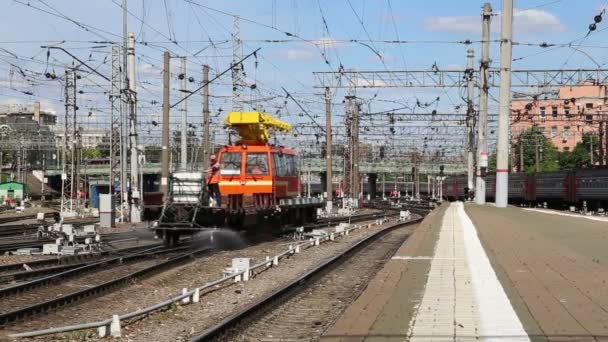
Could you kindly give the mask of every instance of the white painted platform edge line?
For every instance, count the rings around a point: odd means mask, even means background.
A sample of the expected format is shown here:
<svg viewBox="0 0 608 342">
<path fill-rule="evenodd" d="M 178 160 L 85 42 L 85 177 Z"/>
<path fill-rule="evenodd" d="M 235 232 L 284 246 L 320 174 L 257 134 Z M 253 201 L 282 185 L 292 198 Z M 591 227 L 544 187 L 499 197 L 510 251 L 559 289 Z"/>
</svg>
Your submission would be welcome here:
<svg viewBox="0 0 608 342">
<path fill-rule="evenodd" d="M 529 341 L 529 338 L 510 302 L 491 265 L 488 257 L 479 239 L 476 228 L 464 210 L 464 205 L 458 202 L 458 212 L 463 228 L 465 253 L 471 274 L 471 279 L 478 307 L 480 326 L 480 336 L 496 336 L 496 338 L 485 338 L 484 341 L 505 341 L 498 336 L 510 336 L 517 341 Z"/>
<path fill-rule="evenodd" d="M 394 256 L 390 259 L 395 260 L 446 260 L 450 261 L 459 260 L 465 260 L 461 258 L 441 258 L 426 256 Z"/>
<path fill-rule="evenodd" d="M 541 213 L 555 215 L 566 216 L 576 218 L 582 218 L 595 221 L 606 222 L 608 223 L 608 218 L 597 217 L 580 215 L 575 214 L 565 213 L 550 210 L 531 208 L 522 208 L 520 209 Z"/>
</svg>

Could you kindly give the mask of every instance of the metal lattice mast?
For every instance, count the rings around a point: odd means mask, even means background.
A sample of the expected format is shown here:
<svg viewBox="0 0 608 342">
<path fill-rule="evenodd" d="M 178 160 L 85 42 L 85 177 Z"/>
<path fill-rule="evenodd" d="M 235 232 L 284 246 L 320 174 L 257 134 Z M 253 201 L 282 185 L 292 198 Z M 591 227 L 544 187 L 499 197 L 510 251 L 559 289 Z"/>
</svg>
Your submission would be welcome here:
<svg viewBox="0 0 608 342">
<path fill-rule="evenodd" d="M 65 99 L 64 134 L 64 144 L 62 154 L 62 187 L 61 210 L 62 215 L 67 212 L 74 212 L 73 200 L 74 188 L 74 181 L 79 182 L 74 178 L 75 170 L 75 147 L 76 143 L 75 136 L 76 99 L 76 75 L 75 71 L 69 69 L 65 71 L 65 87 L 64 91 Z"/>
<path fill-rule="evenodd" d="M 121 47 L 118 45 L 112 45 L 112 67 L 111 90 L 110 96 L 111 108 L 110 160 L 110 193 L 115 194 L 114 188 L 115 184 L 119 184 L 118 188 L 121 189 L 120 193 L 113 199 L 114 203 L 123 203 L 125 200 L 122 195 L 124 193 L 122 190 L 126 183 L 124 182 L 125 178 L 121 161 L 122 151 L 122 133 L 122 101 L 121 92 L 122 86 Z M 123 211 L 120 210 L 119 218 L 120 222 L 124 222 Z"/>
<path fill-rule="evenodd" d="M 343 184 L 342 189 L 345 197 L 353 198 L 352 190 L 353 186 L 353 158 L 354 152 L 353 147 L 353 117 L 354 107 L 353 100 L 354 96 L 346 95 L 345 120 L 344 126 L 346 130 L 346 138 L 347 136 L 346 145 L 344 151 L 344 165 Z"/>
<path fill-rule="evenodd" d="M 232 75 L 232 103 L 233 111 L 242 111 L 243 109 L 242 95 L 243 81 L 243 68 L 241 63 L 236 63 L 243 58 L 242 53 L 242 41 L 240 37 L 240 27 L 239 18 L 235 17 L 234 19 L 232 40 L 233 46 Z"/>
</svg>

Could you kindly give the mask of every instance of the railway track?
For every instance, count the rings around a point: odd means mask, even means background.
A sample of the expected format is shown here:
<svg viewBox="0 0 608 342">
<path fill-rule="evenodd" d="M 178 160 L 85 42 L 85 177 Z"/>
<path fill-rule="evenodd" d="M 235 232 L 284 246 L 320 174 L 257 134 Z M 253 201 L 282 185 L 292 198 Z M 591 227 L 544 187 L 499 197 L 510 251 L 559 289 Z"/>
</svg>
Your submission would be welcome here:
<svg viewBox="0 0 608 342">
<path fill-rule="evenodd" d="M 362 240 L 345 251 L 337 255 L 233 315 L 193 337 L 191 341 L 203 341 L 214 340 L 227 341 L 274 340 L 278 341 L 293 340 L 315 340 L 326 330 L 351 302 L 355 300 L 378 270 L 399 247 L 407 237 L 407 232 L 396 228 L 419 223 L 422 218 L 404 223 L 397 223 Z"/>
<path fill-rule="evenodd" d="M 0 289 L 0 298 L 4 304 L 0 307 L 0 327 L 57 309 L 63 306 L 75 303 L 88 297 L 101 295 L 127 283 L 132 279 L 147 276 L 187 261 L 194 256 L 208 251 L 212 248 L 207 247 L 195 249 L 185 246 L 169 249 L 158 246 L 148 250 L 140 251 L 127 255 L 90 263 L 31 281 Z"/>
<path fill-rule="evenodd" d="M 92 308 L 96 307 L 96 301 L 92 301 L 90 305 L 79 306 L 67 309 L 58 315 L 50 315 L 42 319 L 41 322 L 52 327 L 61 327 L 41 330 L 41 335 L 45 334 L 78 330 L 77 325 L 68 326 L 66 331 L 60 326 L 65 323 L 65 315 L 72 317 L 79 317 L 82 319 L 99 319 L 99 311 L 92 315 Z M 205 265 L 207 267 L 197 267 L 197 273 L 196 278 L 198 282 L 212 282 L 217 279 L 218 270 L 225 266 L 229 262 L 231 257 L 223 256 L 218 259 L 212 256 Z M 283 251 L 286 245 L 286 241 L 282 239 L 278 239 L 271 244 L 259 245 L 255 244 L 250 246 L 256 250 L 248 252 L 247 256 L 258 260 L 268 254 L 279 253 Z M 119 291 L 106 298 L 111 298 L 118 303 L 124 301 L 122 291 Z M 27 329 L 34 329 L 40 326 L 33 326 L 25 321 L 15 326 L 22 330 L 24 326 Z M 116 310 L 105 307 L 101 317 L 113 314 Z M 177 289 L 181 289 L 190 286 L 187 279 L 185 284 L 178 281 Z M 147 304 L 140 303 L 139 305 L 149 305 L 155 307 L 160 304 L 152 302 Z M 94 327 L 96 323 L 86 323 L 85 326 Z M 141 306 L 138 306 L 130 310 L 141 310 Z M 27 333 L 23 336 L 35 336 L 36 334 L 31 335 Z M 132 317 L 125 313 L 124 317 Z M 201 291 L 201 296 L 203 295 L 203 291 Z M 123 311 L 126 308 L 121 307 Z M 123 318 L 126 320 L 131 318 Z M 133 298 L 130 295 L 129 299 Z"/>
<path fill-rule="evenodd" d="M 38 230 L 42 223 L 17 223 L 8 225 L 9 224 L 0 225 L 0 237 L 4 238 L 9 237 L 27 236 L 28 235 L 35 236 Z M 63 222 L 67 224 L 72 224 L 78 226 L 86 224 L 92 224 L 100 221 L 96 218 L 87 218 L 85 219 L 77 219 L 67 220 Z M 32 218 L 18 218 L 17 220 L 13 219 L 10 221 L 1 222 L 4 223 L 13 222 L 17 222 L 21 220 L 34 219 L 36 218 L 35 216 Z"/>
<path fill-rule="evenodd" d="M 35 219 L 37 218 L 37 214 L 32 214 L 30 215 L 9 216 L 7 217 L 0 217 L 0 224 L 1 224 L 20 221 L 24 220 Z M 53 211 L 49 213 L 45 213 L 44 216 L 46 218 L 52 218 L 54 215 Z"/>
<path fill-rule="evenodd" d="M 16 250 L 20 248 L 42 248 L 43 244 L 48 243 L 53 243 L 57 240 L 53 238 L 41 238 L 31 237 L 27 238 L 19 237 L 0 238 L 0 253 Z M 132 232 L 121 232 L 117 233 L 101 234 L 102 242 L 110 242 L 136 237 Z M 86 237 L 92 237 L 90 236 L 76 236 L 76 242 L 83 242 Z"/>
<path fill-rule="evenodd" d="M 61 272 L 81 267 L 112 258 L 121 255 L 134 253 L 142 251 L 146 249 L 157 248 L 161 246 L 159 243 L 155 245 L 137 246 L 114 251 L 105 251 L 98 253 L 90 253 L 71 256 L 66 256 L 40 260 L 23 263 L 0 265 L 0 285 L 10 283 L 21 282 L 38 278 L 44 276 L 61 273 Z"/>
</svg>

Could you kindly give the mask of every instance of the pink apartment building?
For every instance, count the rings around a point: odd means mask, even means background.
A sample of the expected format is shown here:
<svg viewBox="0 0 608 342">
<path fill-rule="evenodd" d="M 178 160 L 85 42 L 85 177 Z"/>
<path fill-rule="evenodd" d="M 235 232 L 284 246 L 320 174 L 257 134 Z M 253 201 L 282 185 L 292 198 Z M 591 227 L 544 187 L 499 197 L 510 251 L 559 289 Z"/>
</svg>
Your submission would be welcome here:
<svg viewBox="0 0 608 342">
<path fill-rule="evenodd" d="M 577 143 L 581 141 L 583 133 L 592 132 L 599 135 L 602 140 L 606 135 L 608 115 L 608 90 L 607 85 L 598 85 L 592 81 L 588 81 L 578 86 L 543 89 L 534 95 L 524 94 L 512 96 L 511 131 L 512 140 L 516 141 L 521 133 L 533 126 L 537 126 L 547 138 L 551 139 L 555 146 L 561 151 L 573 149 Z M 603 156 L 604 143 L 597 147 Z"/>
</svg>

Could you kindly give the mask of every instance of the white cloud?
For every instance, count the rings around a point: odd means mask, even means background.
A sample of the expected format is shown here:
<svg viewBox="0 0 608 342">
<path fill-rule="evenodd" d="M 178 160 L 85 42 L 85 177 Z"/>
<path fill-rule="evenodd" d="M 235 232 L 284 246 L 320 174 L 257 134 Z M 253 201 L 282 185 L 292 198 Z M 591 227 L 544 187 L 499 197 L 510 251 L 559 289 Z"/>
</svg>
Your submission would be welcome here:
<svg viewBox="0 0 608 342">
<path fill-rule="evenodd" d="M 548 12 L 537 9 L 520 10 L 514 9 L 514 29 L 520 32 L 531 33 L 546 32 L 550 32 L 554 31 L 561 32 L 565 30 L 565 26 L 560 21 L 558 17 Z"/>
<path fill-rule="evenodd" d="M 432 32 L 437 31 L 464 32 L 467 33 L 478 33 L 480 26 L 480 21 L 479 17 L 467 16 L 448 16 L 444 17 L 431 17 L 424 20 L 423 26 L 424 30 Z"/>
<path fill-rule="evenodd" d="M 139 63 L 137 66 L 137 72 L 139 77 L 153 76 L 156 75 L 162 74 L 162 69 L 160 69 L 149 63 Z"/>
<path fill-rule="evenodd" d="M 274 54 L 276 57 L 294 61 L 303 60 L 310 60 L 316 57 L 315 53 L 308 49 L 283 49 L 275 52 Z"/>
<path fill-rule="evenodd" d="M 466 68 L 462 65 L 460 64 L 451 63 L 453 64 L 449 64 L 445 65 L 442 69 L 440 66 L 440 69 L 447 70 L 463 70 Z"/>
<path fill-rule="evenodd" d="M 343 46 L 343 42 L 339 42 L 334 39 L 330 37 L 324 37 L 314 41 L 311 41 L 320 48 L 323 49 L 335 48 Z"/>
<path fill-rule="evenodd" d="M 532 9 L 522 10 L 514 9 L 514 20 L 513 27 L 515 32 L 522 33 L 562 32 L 566 29 L 557 16 L 543 10 L 537 9 Z M 446 31 L 460 33 L 480 34 L 481 28 L 481 16 L 445 16 L 443 17 L 431 17 L 424 20 L 423 27 L 427 31 L 433 32 L 436 31 Z M 500 32 L 500 14 L 492 19 L 492 31 L 496 32 Z"/>
<path fill-rule="evenodd" d="M 383 87 L 387 85 L 387 83 L 381 80 L 377 79 L 367 79 L 358 77 L 354 77 L 349 80 L 350 85 L 354 87 Z"/>
</svg>

